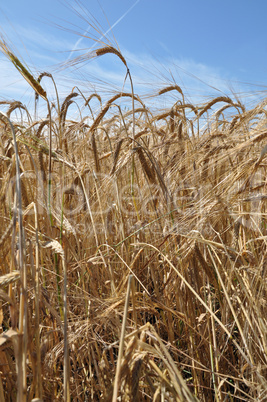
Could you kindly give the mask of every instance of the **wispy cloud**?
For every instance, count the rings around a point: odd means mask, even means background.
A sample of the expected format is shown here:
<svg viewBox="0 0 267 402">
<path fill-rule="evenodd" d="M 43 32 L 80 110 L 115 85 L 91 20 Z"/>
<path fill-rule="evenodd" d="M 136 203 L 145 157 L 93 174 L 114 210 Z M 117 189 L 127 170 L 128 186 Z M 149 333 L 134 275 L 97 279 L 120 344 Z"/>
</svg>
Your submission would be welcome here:
<svg viewBox="0 0 267 402">
<path fill-rule="evenodd" d="M 107 29 L 105 33 L 99 37 L 98 41 L 95 41 L 93 45 L 88 49 L 89 52 L 93 50 L 102 40 L 106 38 L 109 33 L 125 18 L 140 1 L 141 0 L 136 0 L 134 4 L 128 8 L 126 12 L 125 12 L 117 19 L 115 23 L 114 23 Z M 93 29 L 91 24 L 89 24 L 87 28 L 76 42 L 72 50 L 67 58 L 66 63 L 70 60 L 73 54 L 78 48 L 78 47 L 82 41 L 87 35 L 90 30 Z"/>
<path fill-rule="evenodd" d="M 219 94 L 231 94 L 231 90 L 238 93 L 247 91 L 243 85 L 234 83 L 237 79 L 231 76 L 228 72 L 214 66 L 210 66 L 193 59 L 172 58 L 168 55 L 160 60 L 147 53 L 138 54 L 122 48 L 122 53 L 126 59 L 133 77 L 135 92 L 145 99 L 146 103 L 157 107 L 168 107 L 178 99 L 179 94 L 174 93 L 158 98 L 151 97 L 165 86 L 175 83 L 179 85 L 184 91 L 187 101 L 193 103 L 202 103 Z M 21 35 L 21 39 L 28 51 L 29 57 L 23 47 L 19 48 L 23 58 L 28 61 L 30 55 L 30 65 L 38 67 L 36 73 L 44 71 L 52 72 L 57 83 L 60 96 L 63 98 L 69 94 L 76 84 L 87 96 L 94 91 L 100 92 L 105 97 L 110 97 L 112 92 L 122 90 L 126 72 L 124 66 L 116 56 L 108 55 L 88 61 L 84 65 L 58 72 L 52 67 L 65 59 L 65 54 L 57 53 L 61 49 L 72 49 L 72 53 L 80 45 L 79 41 L 70 42 L 64 39 L 57 38 L 50 34 L 45 35 L 37 29 L 27 29 L 23 27 L 18 27 Z M 29 97 L 34 98 L 31 89 L 15 69 L 4 57 L 0 55 L 0 98 L 14 98 L 23 102 L 28 102 Z M 46 80 L 44 84 L 48 93 L 54 94 L 52 83 Z M 17 48 L 20 42 L 14 37 L 14 43 Z M 118 23 L 130 10 L 130 9 L 115 22 Z M 124 90 L 131 90 L 128 81 Z"/>
</svg>

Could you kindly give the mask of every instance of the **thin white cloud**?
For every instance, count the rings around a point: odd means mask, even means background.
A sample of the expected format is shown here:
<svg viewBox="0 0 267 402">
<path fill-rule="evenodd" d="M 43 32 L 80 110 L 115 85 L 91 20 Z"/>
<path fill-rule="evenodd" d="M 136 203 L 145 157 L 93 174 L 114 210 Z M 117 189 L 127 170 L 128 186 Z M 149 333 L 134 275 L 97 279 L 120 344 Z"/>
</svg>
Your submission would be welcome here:
<svg viewBox="0 0 267 402">
<path fill-rule="evenodd" d="M 204 64 L 192 59 L 175 59 L 168 57 L 159 60 L 148 54 L 135 54 L 123 48 L 122 52 L 128 63 L 133 79 L 135 92 L 145 99 L 146 104 L 156 106 L 169 107 L 178 99 L 179 94 L 174 93 L 158 98 L 149 98 L 148 95 L 154 94 L 165 86 L 175 83 L 182 88 L 189 102 L 194 103 L 202 103 L 214 96 L 221 94 L 231 94 L 232 87 L 238 93 L 247 91 L 241 84 L 230 84 L 236 77 L 231 77 L 227 71 Z M 105 94 L 106 97 L 110 97 L 112 92 L 122 90 L 126 71 L 125 67 L 115 55 L 107 55 L 90 61 L 79 68 L 55 72 L 53 67 L 49 68 L 48 65 L 55 65 L 64 59 L 64 54 L 56 53 L 60 49 L 76 48 L 78 41 L 74 42 L 70 45 L 69 41 L 63 40 L 48 34 L 44 36 L 41 31 L 18 27 L 31 59 L 31 65 L 35 65 L 39 72 L 45 71 L 52 72 L 57 83 L 60 96 L 62 99 L 70 93 L 76 84 L 87 95 L 95 91 Z M 4 57 L 0 55 L 0 98 L 14 99 L 28 102 L 29 97 L 34 100 L 33 91 L 12 65 Z M 54 96 L 54 90 L 51 81 L 45 78 L 44 85 L 48 93 Z M 22 57 L 27 61 L 28 57 L 21 48 Z M 124 91 L 130 91 L 129 81 L 127 82 Z M 37 47 L 42 38 L 42 49 Z M 49 52 L 42 50 L 49 47 Z M 125 17 L 125 14 L 115 23 Z M 32 70 L 35 74 L 39 73 L 33 69 Z"/>
<path fill-rule="evenodd" d="M 117 19 L 115 23 L 110 27 L 108 28 L 104 34 L 100 36 L 98 40 L 94 42 L 94 43 L 88 50 L 88 52 L 92 51 L 102 40 L 102 39 L 106 38 L 109 33 L 125 18 L 140 1 L 141 0 L 136 0 L 134 4 L 133 5 L 129 7 L 127 11 L 123 13 L 123 15 Z M 88 32 L 92 29 L 92 25 L 90 23 L 87 28 L 76 42 L 71 52 L 67 58 L 66 63 L 70 60 L 73 54 L 78 48 L 78 47 L 82 41 L 87 36 Z"/>
</svg>

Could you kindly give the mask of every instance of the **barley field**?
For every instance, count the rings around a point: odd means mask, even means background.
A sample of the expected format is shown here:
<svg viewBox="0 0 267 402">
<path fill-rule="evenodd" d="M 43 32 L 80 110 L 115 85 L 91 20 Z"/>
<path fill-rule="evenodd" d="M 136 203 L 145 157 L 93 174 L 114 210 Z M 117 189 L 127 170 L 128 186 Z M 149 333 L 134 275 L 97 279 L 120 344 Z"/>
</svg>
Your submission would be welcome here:
<svg viewBox="0 0 267 402">
<path fill-rule="evenodd" d="M 267 256 L 267 166 L 266 162 L 267 100 L 261 101 L 250 109 L 235 97 L 220 96 L 200 105 L 187 103 L 182 88 L 176 85 L 165 86 L 157 92 L 158 99 L 170 93 L 175 100 L 168 110 L 151 110 L 135 91 L 114 93 L 105 103 L 97 92 L 85 98 L 82 88 L 76 88 L 64 99 L 57 98 L 52 103 L 42 84 L 54 78 L 47 72 L 35 78 L 4 41 L 0 41 L 0 48 L 10 61 L 10 68 L 17 68 L 32 88 L 36 111 L 41 103 L 46 107 L 45 117 L 39 118 L 18 100 L 0 102 L 0 198 L 0 268 L 0 401 L 15 401 L 261 401 L 267 401 L 267 287 L 266 278 Z M 96 58 L 110 53 L 124 64 L 131 83 L 131 76 L 125 58 L 115 47 L 103 46 L 95 52 Z M 83 108 L 80 119 L 74 118 L 68 109 L 78 101 Z M 128 102 L 128 111 L 119 106 L 122 99 Z"/>
</svg>

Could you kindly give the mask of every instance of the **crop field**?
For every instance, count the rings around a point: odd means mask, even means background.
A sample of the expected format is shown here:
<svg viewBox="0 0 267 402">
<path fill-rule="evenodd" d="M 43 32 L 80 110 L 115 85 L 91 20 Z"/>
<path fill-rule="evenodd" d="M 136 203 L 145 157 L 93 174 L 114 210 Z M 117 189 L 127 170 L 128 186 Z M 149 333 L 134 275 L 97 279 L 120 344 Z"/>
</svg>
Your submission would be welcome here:
<svg viewBox="0 0 267 402">
<path fill-rule="evenodd" d="M 9 60 L 11 69 L 16 67 L 32 88 L 35 111 L 30 110 L 18 100 L 0 101 L 0 401 L 201 401 L 267 401 L 267 203 L 267 101 L 261 101 L 250 109 L 235 97 L 220 96 L 200 105 L 187 103 L 182 88 L 175 84 L 159 89 L 157 99 L 171 94 L 174 104 L 167 110 L 151 110 L 135 91 L 115 93 L 105 102 L 97 92 L 85 98 L 82 87 L 76 88 L 64 99 L 56 98 L 52 103 L 43 83 L 54 82 L 52 74 L 44 73 L 36 78 L 1 39 L 0 47 Z M 132 81 L 127 62 L 118 49 L 104 45 L 94 52 L 96 57 L 112 55 L 125 65 L 128 80 Z M 81 109 L 80 118 L 69 111 L 78 103 Z M 40 103 L 46 111 L 45 117 L 37 118 Z M 120 107 L 126 101 L 127 108 Z"/>
</svg>

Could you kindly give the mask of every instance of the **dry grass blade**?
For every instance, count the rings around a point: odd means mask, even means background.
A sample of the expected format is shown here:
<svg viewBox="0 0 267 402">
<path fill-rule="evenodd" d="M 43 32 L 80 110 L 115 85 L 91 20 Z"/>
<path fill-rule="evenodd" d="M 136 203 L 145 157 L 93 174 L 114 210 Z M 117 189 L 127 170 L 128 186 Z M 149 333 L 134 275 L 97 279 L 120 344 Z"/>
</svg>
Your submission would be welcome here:
<svg viewBox="0 0 267 402">
<path fill-rule="evenodd" d="M 51 240 L 41 243 L 43 248 L 52 248 L 52 250 L 61 256 L 63 266 L 64 282 L 63 304 L 64 318 L 64 400 L 68 402 L 70 401 L 70 368 L 69 356 L 68 333 L 67 309 L 67 272 L 65 256 L 64 250 L 60 243 L 56 240 Z"/>
<path fill-rule="evenodd" d="M 175 389 L 177 393 L 179 400 L 184 402 L 188 401 L 192 402 L 196 402 L 197 400 L 191 393 L 188 388 L 181 374 L 177 368 L 170 354 L 160 338 L 155 330 L 151 325 L 147 332 L 152 339 L 156 337 L 157 343 L 158 341 L 159 346 L 155 345 L 155 349 L 162 360 L 166 365 L 168 367 L 171 378 L 171 384 Z"/>
<path fill-rule="evenodd" d="M 15 215 L 18 214 L 19 239 L 18 248 L 18 265 L 21 277 L 21 291 L 20 304 L 19 323 L 20 347 L 18 348 L 17 361 L 18 387 L 18 399 L 23 402 L 26 401 L 26 365 L 27 343 L 27 274 L 24 259 L 25 247 L 23 231 L 22 208 L 22 197 L 20 171 L 20 165 L 17 142 L 14 127 L 10 119 L 1 111 L 0 114 L 7 119 L 11 129 L 14 144 L 16 167 L 16 193 L 14 209 Z"/>
<path fill-rule="evenodd" d="M 225 332 L 230 339 L 232 339 L 232 335 L 229 331 L 213 312 L 211 310 L 204 300 L 201 299 L 201 298 L 187 281 L 181 274 L 177 269 L 166 256 L 159 251 L 156 247 L 144 243 L 140 243 L 140 246 L 148 246 L 159 252 L 166 261 L 170 265 L 185 284 L 192 293 L 199 301 L 211 315 L 214 319 L 221 327 Z M 250 361 L 249 356 L 248 357 L 238 343 L 234 342 L 235 345 L 238 350 L 247 363 L 252 369 L 253 367 L 253 362 Z"/>
<path fill-rule="evenodd" d="M 124 311 L 123 320 L 122 325 L 120 342 L 118 358 L 117 362 L 116 373 L 114 381 L 114 388 L 113 393 L 112 402 L 116 402 L 117 400 L 119 388 L 120 374 L 121 370 L 122 358 L 124 346 L 124 340 L 126 328 L 127 316 L 129 305 L 130 294 L 132 283 L 133 277 L 134 276 L 130 275 L 128 281 L 128 285 L 126 293 L 126 297 Z"/>
</svg>

